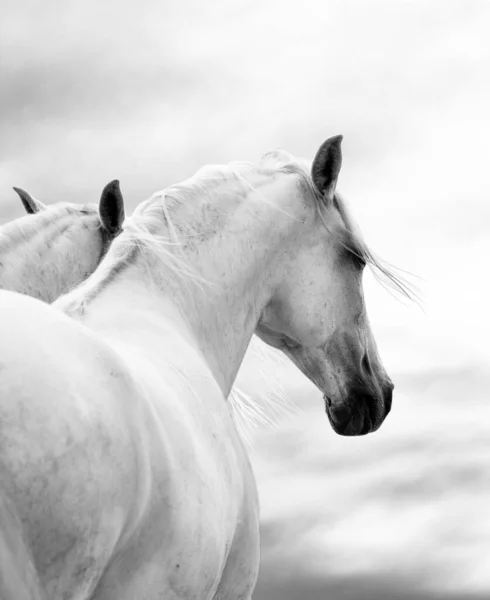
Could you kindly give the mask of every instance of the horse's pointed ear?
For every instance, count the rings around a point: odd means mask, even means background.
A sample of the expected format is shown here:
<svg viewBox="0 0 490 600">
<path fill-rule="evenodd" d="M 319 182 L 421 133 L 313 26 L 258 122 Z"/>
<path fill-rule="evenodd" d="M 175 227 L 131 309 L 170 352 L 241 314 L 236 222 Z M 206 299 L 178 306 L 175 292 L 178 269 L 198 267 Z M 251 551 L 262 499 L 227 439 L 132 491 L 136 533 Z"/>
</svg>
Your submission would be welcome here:
<svg viewBox="0 0 490 600">
<path fill-rule="evenodd" d="M 102 192 L 99 207 L 99 212 L 102 224 L 104 228 L 110 235 L 114 237 L 121 233 L 125 219 L 124 202 L 122 194 L 119 185 L 119 180 L 113 180 L 105 186 Z"/>
<path fill-rule="evenodd" d="M 21 188 L 13 187 L 13 189 L 19 196 L 27 213 L 30 214 L 34 214 L 43 210 L 46 209 L 46 205 L 40 201 L 34 198 L 27 192 Z"/>
<path fill-rule="evenodd" d="M 341 167 L 342 161 L 341 143 L 343 138 L 343 135 L 337 135 L 326 140 L 319 149 L 312 164 L 312 179 L 319 192 L 328 200 L 333 199 L 337 182 Z"/>
</svg>

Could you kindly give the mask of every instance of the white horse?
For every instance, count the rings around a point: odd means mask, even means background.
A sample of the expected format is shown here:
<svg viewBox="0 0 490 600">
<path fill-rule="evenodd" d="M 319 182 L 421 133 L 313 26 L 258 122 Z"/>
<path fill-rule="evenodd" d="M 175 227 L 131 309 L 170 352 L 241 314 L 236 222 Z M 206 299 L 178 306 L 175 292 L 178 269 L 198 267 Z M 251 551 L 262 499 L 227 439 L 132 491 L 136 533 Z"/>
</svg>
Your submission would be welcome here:
<svg viewBox="0 0 490 600">
<path fill-rule="evenodd" d="M 266 155 L 258 167 L 237 164 L 200 170 L 191 180 L 162 192 L 140 205 L 94 274 L 86 282 L 51 306 L 11 292 L 0 292 L 0 594 L 3 599 L 152 600 L 167 599 L 250 600 L 259 567 L 259 513 L 256 486 L 250 464 L 226 400 L 253 333 L 284 352 L 321 389 L 331 425 L 341 435 L 363 435 L 378 429 L 390 410 L 393 386 L 380 361 L 367 320 L 362 291 L 362 269 L 373 257 L 355 231 L 335 188 L 341 165 L 341 136 L 328 139 L 319 149 L 310 171 L 286 152 Z M 120 193 L 115 181 L 103 190 L 102 202 L 115 203 Z"/>
<path fill-rule="evenodd" d="M 124 219 L 124 205 L 120 196 L 104 197 L 98 207 L 94 205 L 80 205 L 69 203 L 58 203 L 47 206 L 20 188 L 13 188 L 19 195 L 28 215 L 11 221 L 0 228 L 0 288 L 26 294 L 40 299 L 46 302 L 51 302 L 83 281 L 92 273 L 101 261 L 113 239 L 121 232 Z"/>
</svg>

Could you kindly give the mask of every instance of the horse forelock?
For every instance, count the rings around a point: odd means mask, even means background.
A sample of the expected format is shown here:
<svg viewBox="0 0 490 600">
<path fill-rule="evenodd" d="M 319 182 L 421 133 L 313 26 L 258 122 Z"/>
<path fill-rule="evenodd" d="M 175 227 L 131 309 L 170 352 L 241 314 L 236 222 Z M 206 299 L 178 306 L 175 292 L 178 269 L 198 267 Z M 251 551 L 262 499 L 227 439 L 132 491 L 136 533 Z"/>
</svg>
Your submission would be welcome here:
<svg viewBox="0 0 490 600">
<path fill-rule="evenodd" d="M 345 199 L 340 193 L 336 191 L 334 197 L 334 207 L 340 214 L 344 228 L 345 238 L 339 238 L 339 242 L 344 245 L 347 250 L 355 256 L 359 258 L 369 266 L 374 276 L 383 287 L 403 298 L 420 303 L 419 293 L 415 285 L 408 281 L 400 272 L 401 270 L 395 266 L 389 264 L 375 254 L 366 242 L 357 224 L 354 220 Z M 320 215 L 324 212 L 332 209 L 332 207 L 325 207 L 325 203 L 320 203 L 319 208 Z"/>
</svg>

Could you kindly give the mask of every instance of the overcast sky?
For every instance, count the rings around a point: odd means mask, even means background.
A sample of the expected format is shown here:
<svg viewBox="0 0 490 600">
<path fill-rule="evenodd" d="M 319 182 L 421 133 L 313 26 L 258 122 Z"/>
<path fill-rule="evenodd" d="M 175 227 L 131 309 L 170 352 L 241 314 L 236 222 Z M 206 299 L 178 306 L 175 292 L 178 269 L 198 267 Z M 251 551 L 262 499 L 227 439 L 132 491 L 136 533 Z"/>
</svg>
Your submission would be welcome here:
<svg viewBox="0 0 490 600">
<path fill-rule="evenodd" d="M 369 313 L 382 356 L 397 386 L 394 411 L 375 439 L 349 443 L 330 432 L 325 418 L 325 437 L 313 432 L 322 406 L 317 394 L 287 365 L 279 375 L 292 398 L 301 397 L 303 416 L 286 419 L 275 432 L 260 433 L 255 458 L 263 502 L 267 544 L 273 536 L 274 486 L 288 457 L 288 442 L 280 432 L 288 431 L 309 446 L 293 445 L 291 463 L 311 471 L 309 480 L 298 481 L 288 472 L 283 491 L 302 489 L 306 498 L 315 486 L 336 485 L 338 511 L 358 482 L 357 470 L 346 458 L 362 454 L 363 499 L 373 493 L 378 502 L 378 525 L 385 523 L 384 541 L 355 554 L 359 535 L 345 527 L 341 511 L 329 519 L 315 502 L 303 502 L 292 493 L 282 509 L 283 524 L 299 511 L 312 528 L 323 518 L 321 537 L 353 557 L 368 553 L 375 563 L 352 560 L 351 581 L 376 575 L 377 560 L 394 560 L 390 573 L 410 578 L 410 572 L 396 567 L 401 553 L 418 552 L 418 542 L 406 538 L 400 546 L 373 489 L 377 478 L 366 463 L 371 452 L 398 453 L 407 447 L 416 453 L 408 473 L 422 471 L 422 436 L 445 432 L 450 443 L 470 444 L 472 431 L 481 431 L 483 416 L 487 417 L 489 380 L 488 258 L 490 254 L 490 186 L 488 174 L 490 155 L 490 3 L 485 1 L 273 0 L 64 1 L 3 0 L 0 24 L 0 221 L 23 214 L 12 185 L 23 187 L 43 201 L 96 202 L 105 183 L 118 177 L 130 208 L 158 189 L 186 178 L 203 164 L 257 159 L 266 151 L 278 146 L 300 156 L 312 157 L 325 137 L 343 133 L 344 162 L 339 184 L 372 248 L 383 258 L 421 277 L 416 282 L 424 297 L 424 310 L 396 301 L 368 276 L 365 280 Z M 263 600 L 297 598 L 302 591 L 277 592 L 276 554 L 264 552 Z M 417 516 L 428 501 L 411 496 L 414 528 L 423 540 L 424 525 Z M 462 575 L 467 590 L 490 590 L 490 581 Z M 465 542 L 465 557 L 474 565 L 479 546 L 476 533 Z M 254 391 L 254 360 L 247 358 L 240 378 Z M 463 463 L 479 472 L 481 456 L 490 457 L 483 432 L 481 453 Z M 368 512 L 356 525 L 372 543 L 377 534 L 362 528 L 374 518 Z M 438 455 L 450 474 L 454 461 L 450 446 Z M 288 555 L 302 574 L 310 558 Z M 373 584 L 373 598 L 406 598 L 380 594 L 383 582 Z M 313 465 L 314 458 L 327 460 L 328 470 L 320 474 Z M 327 571 L 332 591 L 342 570 Z M 354 594 L 334 592 L 333 600 L 359 597 Z M 464 508 L 474 495 L 469 493 L 455 505 Z M 341 475 L 331 471 L 336 464 L 346 465 Z M 466 437 L 461 441 L 461 422 L 466 422 Z M 412 568 L 420 579 L 423 562 Z M 487 513 L 474 504 L 472 515 Z M 445 571 L 436 560 L 432 573 Z M 434 577 L 433 589 L 445 579 Z"/>
</svg>

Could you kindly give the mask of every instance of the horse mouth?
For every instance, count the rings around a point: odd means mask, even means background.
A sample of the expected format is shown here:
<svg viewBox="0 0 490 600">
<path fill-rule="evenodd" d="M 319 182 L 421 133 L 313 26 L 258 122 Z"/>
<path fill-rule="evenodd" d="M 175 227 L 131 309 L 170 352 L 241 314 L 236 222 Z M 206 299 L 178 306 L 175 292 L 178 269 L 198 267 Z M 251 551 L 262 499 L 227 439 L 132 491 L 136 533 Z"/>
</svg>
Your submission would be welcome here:
<svg viewBox="0 0 490 600">
<path fill-rule="evenodd" d="M 354 405 L 348 403 L 334 404 L 330 398 L 325 395 L 324 397 L 326 412 L 330 423 L 334 431 L 338 434 L 344 436 L 359 436 L 366 435 L 377 430 L 383 421 L 385 415 L 381 418 L 377 415 L 380 413 L 376 409 L 376 399 L 365 396 L 361 400 L 356 400 L 356 404 Z"/>
</svg>

